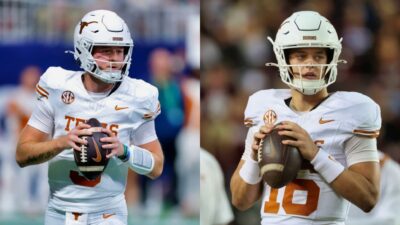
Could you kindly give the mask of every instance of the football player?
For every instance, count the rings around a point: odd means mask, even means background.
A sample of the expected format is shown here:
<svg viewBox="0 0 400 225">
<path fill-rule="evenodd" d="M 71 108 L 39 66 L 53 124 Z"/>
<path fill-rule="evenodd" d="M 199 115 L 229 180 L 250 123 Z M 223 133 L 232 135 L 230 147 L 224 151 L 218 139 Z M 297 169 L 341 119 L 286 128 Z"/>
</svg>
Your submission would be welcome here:
<svg viewBox="0 0 400 225">
<path fill-rule="evenodd" d="M 270 38 L 278 64 L 271 63 L 266 65 L 278 66 L 282 81 L 291 89 L 279 89 L 261 90 L 250 96 L 245 113 L 245 124 L 250 126 L 246 140 L 244 153 L 231 180 L 232 204 L 240 210 L 245 210 L 252 206 L 257 200 L 262 199 L 261 210 L 261 224 L 344 224 L 350 202 L 368 213 L 377 202 L 379 190 L 379 163 L 376 140 L 381 124 L 380 107 L 367 96 L 354 92 L 328 92 L 327 87 L 336 80 L 341 44 L 335 29 L 329 21 L 318 13 L 311 11 L 301 11 L 293 14 L 282 23 L 274 41 Z M 293 140 L 284 140 L 283 144 L 293 145 L 298 148 L 304 160 L 302 168 L 293 181 L 284 187 L 277 189 L 272 188 L 262 181 L 257 160 L 257 154 L 261 141 L 271 132 L 272 128 L 278 129 L 280 134 L 293 138 Z"/>
<path fill-rule="evenodd" d="M 41 77 L 36 87 L 37 95 L 37 106 L 21 134 L 17 147 L 16 160 L 21 167 L 49 161 L 48 179 L 50 188 L 50 197 L 45 217 L 45 225 L 78 224 L 127 224 L 127 211 L 124 193 L 128 169 L 154 179 L 163 172 L 163 152 L 155 132 L 154 120 L 160 112 L 160 106 L 158 102 L 158 90 L 146 82 L 128 77 L 133 45 L 132 37 L 126 24 L 116 13 L 105 10 L 96 10 L 86 14 L 76 26 L 74 34 L 74 56 L 84 71 L 71 71 L 58 67 L 50 67 Z M 90 126 L 84 122 L 93 117 L 102 123 L 102 132 L 108 133 L 109 137 L 102 138 L 103 147 L 112 151 L 106 156 L 110 159 L 108 166 L 100 177 L 90 181 L 81 176 L 74 161 L 73 150 L 79 151 L 78 145 L 88 143 L 78 136 L 91 134 Z"/>
</svg>

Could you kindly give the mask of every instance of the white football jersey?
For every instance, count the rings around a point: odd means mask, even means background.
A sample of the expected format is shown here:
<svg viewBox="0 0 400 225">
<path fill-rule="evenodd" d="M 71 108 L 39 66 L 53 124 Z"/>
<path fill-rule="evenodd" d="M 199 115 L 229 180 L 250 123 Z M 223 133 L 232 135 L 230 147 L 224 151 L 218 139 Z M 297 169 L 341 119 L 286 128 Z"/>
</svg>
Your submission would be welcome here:
<svg viewBox="0 0 400 225">
<path fill-rule="evenodd" d="M 38 104 L 45 104 L 46 113 L 35 110 L 28 124 L 33 127 L 49 134 L 54 138 L 65 135 L 77 125 L 91 118 L 97 118 L 104 126 L 116 133 L 121 143 L 140 145 L 154 140 L 158 137 L 150 137 L 140 143 L 133 143 L 135 132 L 140 126 L 153 119 L 161 112 L 158 100 L 158 90 L 153 86 L 141 80 L 125 77 L 122 83 L 111 95 L 99 100 L 94 100 L 88 93 L 83 84 L 81 71 L 68 71 L 58 67 L 50 67 L 41 77 L 36 89 L 38 96 Z M 110 159 L 107 167 L 101 176 L 93 181 L 89 181 L 79 174 L 78 169 L 74 161 L 73 148 L 65 150 L 49 161 L 49 169 L 48 173 L 50 189 L 50 197 L 49 206 L 60 210 L 85 213 L 100 211 L 110 208 L 124 200 L 124 193 L 128 169 L 128 165 L 115 157 Z"/>
<path fill-rule="evenodd" d="M 245 125 L 252 126 L 254 131 L 264 124 L 276 124 L 282 121 L 291 121 L 296 123 L 306 130 L 319 148 L 326 151 L 344 166 L 348 167 L 352 164 L 365 161 L 378 161 L 378 156 L 374 157 L 360 155 L 356 161 L 350 159 L 349 153 L 344 150 L 345 142 L 355 135 L 361 135 L 366 137 L 377 138 L 381 124 L 380 110 L 379 106 L 366 96 L 355 92 L 337 92 L 333 93 L 315 108 L 309 112 L 295 113 L 284 101 L 292 96 L 289 89 L 272 89 L 257 92 L 250 97 L 245 112 Z M 261 211 L 262 224 L 343 224 L 348 212 L 349 202 L 335 193 L 326 181 L 316 172 L 308 161 L 304 161 L 302 168 L 299 172 L 296 179 L 284 187 L 276 190 L 265 184 L 262 200 Z M 246 149 L 252 147 L 247 144 Z"/>
</svg>

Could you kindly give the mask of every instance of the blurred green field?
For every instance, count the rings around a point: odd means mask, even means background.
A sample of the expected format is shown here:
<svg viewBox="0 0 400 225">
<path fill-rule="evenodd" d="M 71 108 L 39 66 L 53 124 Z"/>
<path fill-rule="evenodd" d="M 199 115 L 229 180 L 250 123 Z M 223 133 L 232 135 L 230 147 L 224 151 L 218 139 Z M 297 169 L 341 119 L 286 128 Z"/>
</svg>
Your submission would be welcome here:
<svg viewBox="0 0 400 225">
<path fill-rule="evenodd" d="M 149 217 L 137 218 L 139 217 L 130 216 L 128 220 L 128 225 L 135 225 L 139 224 L 152 225 L 196 225 L 200 225 L 199 218 L 185 218 L 178 214 L 171 214 L 153 218 Z M 12 215 L 7 216 L 1 215 L 0 218 L 0 225 L 44 225 L 44 215 L 38 216 L 28 216 L 20 214 Z"/>
</svg>

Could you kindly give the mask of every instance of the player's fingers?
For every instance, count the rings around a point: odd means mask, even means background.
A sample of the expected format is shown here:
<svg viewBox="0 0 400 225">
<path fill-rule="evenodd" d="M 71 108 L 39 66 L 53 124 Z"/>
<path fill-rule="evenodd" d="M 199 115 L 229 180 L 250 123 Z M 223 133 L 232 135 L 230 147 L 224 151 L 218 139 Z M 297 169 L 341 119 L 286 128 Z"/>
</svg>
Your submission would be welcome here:
<svg viewBox="0 0 400 225">
<path fill-rule="evenodd" d="M 289 124 L 281 125 L 278 133 L 281 135 L 287 135 L 294 138 L 299 140 L 303 140 L 307 138 L 309 136 L 307 132 L 303 128 L 298 125 L 294 123 Z M 288 131 L 291 133 L 281 133 L 279 132 L 284 132 L 282 131 Z"/>
<path fill-rule="evenodd" d="M 259 145 L 261 139 L 254 137 L 252 145 Z"/>
<path fill-rule="evenodd" d="M 79 151 L 81 151 L 80 147 L 78 147 L 76 143 L 72 142 L 70 142 L 70 146 L 74 149 L 73 150 L 81 152 Z"/>
<path fill-rule="evenodd" d="M 273 126 L 271 125 L 263 125 L 265 126 L 261 126 L 259 132 L 263 134 L 270 134 L 272 131 L 273 130 Z"/>
<path fill-rule="evenodd" d="M 259 147 L 260 146 L 254 143 L 252 145 L 252 150 L 254 151 L 258 151 Z"/>
<path fill-rule="evenodd" d="M 283 125 L 294 125 L 297 123 L 290 121 L 281 121 L 280 124 Z"/>
<path fill-rule="evenodd" d="M 79 123 L 78 126 L 75 127 L 79 130 L 82 129 L 87 129 L 91 127 L 90 125 L 83 123 Z"/>
<path fill-rule="evenodd" d="M 282 140 L 282 144 L 289 145 L 297 147 L 299 146 L 299 144 L 297 140 L 292 140 L 286 139 L 288 140 Z"/>
<path fill-rule="evenodd" d="M 99 141 L 106 143 L 111 143 L 118 142 L 118 139 L 115 137 L 104 137 L 99 139 L 101 140 Z"/>
<path fill-rule="evenodd" d="M 115 134 L 110 130 L 105 128 L 101 128 L 101 132 L 105 133 L 109 135 L 111 137 L 115 136 Z"/>
<path fill-rule="evenodd" d="M 254 138 L 257 142 L 258 141 L 265 138 L 266 136 L 267 135 L 259 132 L 257 132 L 254 134 Z"/>
<path fill-rule="evenodd" d="M 113 149 L 118 148 L 119 144 L 120 143 L 112 143 L 108 144 L 102 145 L 102 148 L 109 149 Z"/>
<path fill-rule="evenodd" d="M 92 130 L 89 126 L 89 128 L 76 128 L 78 127 L 74 128 L 74 129 L 70 131 L 70 134 L 78 136 L 88 135 L 92 135 Z"/>
<path fill-rule="evenodd" d="M 79 138 L 79 137 L 75 135 L 71 135 L 69 138 L 69 140 L 70 140 L 75 143 L 80 144 L 87 145 L 88 143 L 88 141 L 82 138 Z"/>
<path fill-rule="evenodd" d="M 297 130 L 302 128 L 296 123 L 289 121 L 283 121 L 278 125 L 275 127 L 280 130 L 284 129 L 289 130 Z"/>
<path fill-rule="evenodd" d="M 261 148 L 259 147 L 262 147 L 264 140 L 265 139 L 260 139 L 260 140 L 256 142 L 255 140 L 252 145 L 252 149 L 253 151 L 257 151 Z"/>
<path fill-rule="evenodd" d="M 297 139 L 301 138 L 300 137 L 299 133 L 293 131 L 287 130 L 281 130 L 277 132 L 279 133 L 278 134 L 282 136 L 286 136 L 291 137 L 297 140 Z"/>
<path fill-rule="evenodd" d="M 286 124 L 282 123 L 278 125 L 274 128 L 276 129 L 279 130 L 292 130 L 293 128 L 294 127 L 290 124 Z"/>
<path fill-rule="evenodd" d="M 89 136 L 93 134 L 93 132 L 96 132 L 91 128 L 84 128 L 86 129 L 77 130 L 75 133 L 75 135 L 80 136 L 85 136 L 83 135 Z"/>
</svg>

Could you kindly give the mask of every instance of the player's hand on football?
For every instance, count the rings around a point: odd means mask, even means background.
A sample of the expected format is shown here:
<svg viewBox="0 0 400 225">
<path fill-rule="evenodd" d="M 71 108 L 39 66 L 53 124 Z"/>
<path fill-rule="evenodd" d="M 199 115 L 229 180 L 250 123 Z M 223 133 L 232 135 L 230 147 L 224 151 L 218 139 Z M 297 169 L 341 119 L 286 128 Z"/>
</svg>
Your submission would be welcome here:
<svg viewBox="0 0 400 225">
<path fill-rule="evenodd" d="M 81 151 L 79 147 L 78 148 L 78 144 L 81 144 L 86 145 L 87 143 L 87 141 L 79 137 L 79 136 L 86 135 L 91 135 L 92 133 L 93 132 L 87 128 L 90 128 L 90 125 L 82 123 L 80 123 L 80 124 L 71 130 L 70 130 L 66 136 L 61 137 L 60 141 L 63 149 L 73 148 L 74 150 Z"/>
<path fill-rule="evenodd" d="M 258 151 L 262 140 L 266 138 L 267 135 L 271 133 L 274 127 L 272 126 L 274 125 L 265 125 L 260 127 L 259 131 L 254 134 L 254 138 L 252 146 L 252 149 L 254 153 L 253 155 L 254 157 L 258 155 L 257 154 Z"/>
<path fill-rule="evenodd" d="M 119 140 L 117 136 L 110 130 L 102 127 L 101 132 L 107 133 L 110 136 L 108 137 L 104 137 L 99 140 L 104 143 L 106 143 L 101 146 L 105 149 L 109 149 L 111 150 L 110 153 L 105 157 L 109 158 L 115 155 L 116 156 L 120 156 L 124 154 L 124 150 L 123 145 Z"/>
<path fill-rule="evenodd" d="M 314 158 L 318 151 L 318 148 L 312 140 L 310 136 L 306 130 L 305 130 L 297 124 L 293 122 L 288 121 L 284 121 L 279 124 L 275 127 L 280 131 L 278 131 L 279 135 L 284 135 L 292 138 L 295 140 L 283 140 L 282 143 L 287 145 L 291 145 L 297 147 L 302 155 L 304 159 L 312 161 L 311 160 Z"/>
</svg>

